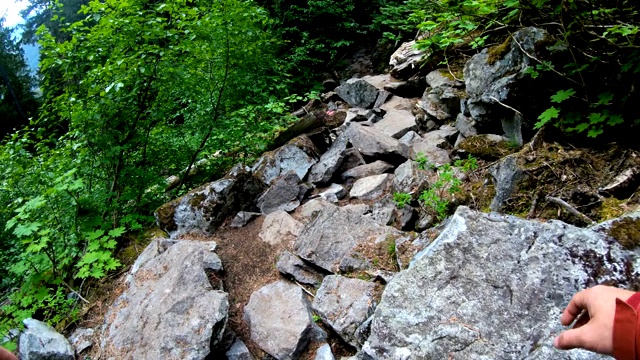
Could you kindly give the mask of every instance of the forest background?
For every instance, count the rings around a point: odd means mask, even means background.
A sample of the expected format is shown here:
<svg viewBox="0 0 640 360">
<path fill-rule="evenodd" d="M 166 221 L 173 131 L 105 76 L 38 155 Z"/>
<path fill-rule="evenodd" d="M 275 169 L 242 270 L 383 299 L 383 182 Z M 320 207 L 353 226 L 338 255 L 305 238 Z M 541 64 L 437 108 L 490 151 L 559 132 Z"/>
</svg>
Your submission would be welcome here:
<svg viewBox="0 0 640 360">
<path fill-rule="evenodd" d="M 296 120 L 288 114 L 322 91 L 321 80 L 338 77 L 356 52 L 366 49 L 385 61 L 400 42 L 418 38 L 416 46 L 426 52 L 424 71 L 443 65 L 458 75 L 467 58 L 487 47 L 499 51 L 520 26 L 543 26 L 553 37 L 554 46 L 567 50 L 539 60 L 527 71 L 548 100 L 540 113 L 525 115 L 536 120 L 535 127 L 555 126 L 576 139 L 587 137 L 605 140 L 638 128 L 637 83 L 640 71 L 639 12 L 634 0 L 372 0 L 173 0 L 32 0 L 23 14 L 26 19 L 19 42 L 13 35 L 15 29 L 0 26 L 0 207 L 0 293 L 2 297 L 0 333 L 6 346 L 14 346 L 9 330 L 20 328 L 22 319 L 34 316 L 62 329 L 77 320 L 83 304 L 104 277 L 122 267 L 118 253 L 154 222 L 153 211 L 160 205 L 202 183 L 217 178 L 236 163 L 250 163 L 273 144 L 273 139 Z M 29 71 L 20 45 L 37 42 L 42 51 L 37 75 Z M 178 176 L 168 189 L 167 177 Z M 197 165 L 198 176 L 189 176 Z"/>
</svg>

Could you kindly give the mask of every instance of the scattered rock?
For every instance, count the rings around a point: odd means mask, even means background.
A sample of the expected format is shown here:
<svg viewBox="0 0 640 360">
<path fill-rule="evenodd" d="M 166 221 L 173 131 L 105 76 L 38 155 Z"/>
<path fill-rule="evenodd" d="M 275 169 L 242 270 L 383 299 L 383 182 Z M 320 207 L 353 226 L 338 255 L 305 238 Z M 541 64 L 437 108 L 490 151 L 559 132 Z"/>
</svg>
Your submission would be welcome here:
<svg viewBox="0 0 640 360">
<path fill-rule="evenodd" d="M 483 214 L 460 206 L 439 237 L 415 258 L 409 269 L 400 273 L 387 285 L 373 318 L 370 335 L 362 350 L 374 359 L 448 359 L 453 351 L 455 359 L 501 358 L 508 354 L 508 358 L 531 359 L 600 359 L 600 355 L 579 350 L 563 351 L 554 349 L 552 343 L 555 336 L 564 329 L 558 320 L 565 306 L 577 291 L 604 282 L 624 286 L 639 275 L 634 271 L 629 272 L 629 253 L 622 251 L 619 245 L 602 235 L 588 229 L 581 229 L 555 220 L 543 223 L 506 216 Z"/>
<path fill-rule="evenodd" d="M 304 179 L 311 167 L 319 161 L 310 155 L 315 152 L 309 145 L 303 149 L 293 144 L 287 144 L 273 152 L 266 153 L 252 166 L 252 172 L 267 185 L 271 185 L 274 180 L 290 171 L 294 171 L 300 179 Z"/>
<path fill-rule="evenodd" d="M 415 143 L 421 140 L 422 138 L 421 136 L 414 131 L 409 131 L 402 137 L 399 140 L 400 143 L 408 147 L 410 147 Z"/>
<path fill-rule="evenodd" d="M 397 110 L 401 110 L 412 111 L 414 106 L 414 102 L 410 99 L 394 96 L 382 106 L 381 106 L 380 110 L 387 112 Z"/>
<path fill-rule="evenodd" d="M 347 259 L 352 259 L 358 255 L 354 251 L 357 246 L 362 245 L 379 243 L 396 233 L 394 228 L 379 226 L 371 219 L 363 216 L 369 208 L 365 205 L 339 207 L 329 204 L 321 209 L 314 219 L 305 226 L 294 245 L 294 253 L 302 258 L 327 271 L 335 273 L 339 272 L 341 263 Z"/>
<path fill-rule="evenodd" d="M 473 136 L 479 134 L 475 126 L 476 122 L 470 117 L 465 116 L 465 115 L 461 113 L 457 116 L 455 125 L 456 127 L 464 137 L 468 137 Z"/>
<path fill-rule="evenodd" d="M 252 356 L 247 347 L 240 339 L 236 339 L 225 355 L 227 356 L 227 360 L 254 360 L 253 356 Z"/>
<path fill-rule="evenodd" d="M 53 327 L 43 322 L 29 318 L 22 321 L 26 329 L 21 333 L 19 341 L 19 351 L 20 359 L 25 360 L 56 359 L 54 360 L 75 360 L 75 355 L 74 350 L 70 344 L 64 336 L 55 331 Z"/>
<path fill-rule="evenodd" d="M 299 178 L 295 172 L 291 171 L 280 178 L 257 199 L 257 206 L 263 214 L 269 214 L 276 211 L 281 210 L 289 212 L 294 210 L 300 205 L 300 201 L 308 191 L 309 187 L 305 184 L 301 183 Z"/>
<path fill-rule="evenodd" d="M 350 108 L 347 112 L 347 116 L 345 122 L 345 123 L 354 122 L 366 122 L 375 123 L 380 120 L 378 119 L 382 114 L 381 112 L 375 109 Z"/>
<path fill-rule="evenodd" d="M 380 108 L 380 107 L 386 103 L 388 99 L 392 96 L 392 94 L 385 90 L 379 90 L 379 93 L 373 107 L 376 109 Z"/>
<path fill-rule="evenodd" d="M 317 349 L 316 354 L 314 360 L 335 360 L 335 358 L 332 352 L 331 348 L 329 344 L 324 344 Z"/>
<path fill-rule="evenodd" d="M 416 75 L 412 77 L 406 81 L 399 81 L 392 78 L 392 81 L 384 85 L 384 90 L 389 92 L 396 96 L 408 98 L 420 97 L 423 93 L 426 86 L 425 80 L 423 76 Z"/>
<path fill-rule="evenodd" d="M 383 160 L 392 163 L 397 163 L 402 162 L 407 158 L 408 154 L 407 148 L 403 146 L 395 139 L 374 128 L 362 126 L 353 122 L 346 130 L 346 135 L 351 144 L 366 158 L 371 158 L 377 160 Z"/>
<path fill-rule="evenodd" d="M 464 83 L 460 81 L 453 79 L 453 76 L 445 69 L 437 69 L 427 74 L 426 79 L 427 84 L 432 88 L 447 87 L 453 88 L 454 87 L 464 87 Z"/>
<path fill-rule="evenodd" d="M 227 176 L 221 179 L 191 191 L 182 197 L 165 204 L 156 210 L 155 214 L 156 220 L 160 228 L 166 231 L 174 238 L 193 232 L 208 234 L 212 234 L 221 223 L 229 216 L 239 210 L 246 210 L 254 202 L 255 198 L 264 188 L 262 182 L 246 172 L 242 172 Z"/>
<path fill-rule="evenodd" d="M 341 199 L 345 196 L 347 192 L 343 185 L 335 184 L 331 184 L 331 186 L 318 194 L 319 197 L 330 202 L 335 203 L 340 199 Z"/>
<path fill-rule="evenodd" d="M 383 174 L 366 177 L 359 179 L 354 183 L 349 195 L 352 198 L 367 200 L 371 200 L 380 197 L 383 193 L 392 177 L 392 175 L 388 174 Z"/>
<path fill-rule="evenodd" d="M 292 243 L 299 234 L 302 229 L 303 225 L 292 217 L 287 212 L 280 210 L 267 214 L 263 223 L 259 236 L 261 240 L 271 245 L 276 245 L 282 243 Z"/>
<path fill-rule="evenodd" d="M 363 79 L 352 78 L 347 81 L 335 90 L 340 97 L 352 107 L 369 108 L 374 104 L 378 96 L 378 89 Z"/>
<path fill-rule="evenodd" d="M 284 251 L 281 255 L 276 265 L 277 270 L 284 275 L 292 278 L 302 284 L 316 286 L 320 284 L 322 280 L 322 276 L 315 271 L 308 265 L 298 257 L 288 251 Z"/>
<path fill-rule="evenodd" d="M 266 286 L 254 292 L 244 310 L 244 318 L 249 326 L 252 340 L 263 350 L 278 360 L 285 360 L 296 359 L 305 349 L 310 340 L 314 335 L 315 327 L 309 307 L 309 303 L 302 289 L 288 282 L 281 280 Z"/>
<path fill-rule="evenodd" d="M 377 201 L 373 204 L 371 209 L 371 213 L 364 216 L 370 217 L 373 221 L 382 226 L 391 225 L 394 219 L 394 214 L 395 206 L 391 200 L 387 196 L 384 199 Z"/>
<path fill-rule="evenodd" d="M 354 168 L 366 164 L 366 163 L 362 156 L 357 149 L 353 148 L 348 148 L 345 153 L 345 155 L 341 165 L 337 171 L 338 174 L 341 174 Z"/>
<path fill-rule="evenodd" d="M 312 305 L 313 310 L 339 335 L 348 343 L 355 347 L 360 348 L 366 339 L 362 337 L 363 333 L 356 332 L 364 322 L 372 315 L 376 305 L 376 288 L 375 284 L 361 280 L 348 278 L 340 276 L 331 275 L 325 277 L 320 288 L 318 289 Z"/>
<path fill-rule="evenodd" d="M 383 133 L 394 138 L 399 139 L 410 131 L 414 131 L 418 130 L 418 125 L 416 122 L 415 116 L 409 111 L 405 110 L 393 110 L 387 112 L 381 121 L 377 122 L 374 127 Z"/>
<path fill-rule="evenodd" d="M 101 347 L 103 352 L 117 359 L 162 359 L 169 358 L 192 359 L 204 359 L 221 340 L 226 326 L 228 306 L 228 295 L 222 291 L 214 290 L 205 271 L 218 272 L 222 270 L 220 259 L 210 249 L 215 248 L 215 242 L 179 241 L 166 242 L 167 250 L 160 246 L 160 241 L 156 240 L 149 245 L 134 263 L 125 282 L 126 289 L 110 308 L 105 318 L 105 326 Z"/>
<path fill-rule="evenodd" d="M 343 132 L 343 134 L 337 138 L 329 149 L 321 157 L 319 162 L 312 167 L 309 176 L 309 181 L 315 183 L 324 183 L 329 182 L 335 172 L 340 166 L 346 154 L 347 140 Z"/>
<path fill-rule="evenodd" d="M 233 228 L 241 228 L 245 226 L 251 221 L 255 218 L 260 216 L 262 214 L 260 213 L 241 211 L 234 218 L 230 226 Z"/>
<path fill-rule="evenodd" d="M 504 203 L 509 199 L 516 187 L 517 183 L 523 176 L 523 171 L 518 167 L 516 156 L 507 156 L 498 163 L 489 168 L 489 173 L 491 174 L 496 193 L 491 203 L 490 208 L 492 212 L 501 212 Z"/>
<path fill-rule="evenodd" d="M 391 76 L 398 79 L 405 80 L 410 78 L 419 71 L 424 58 L 429 55 L 424 52 L 425 51 L 415 49 L 416 41 L 411 41 L 402 44 L 391 56 L 389 64 L 393 68 L 390 72 Z"/>
<path fill-rule="evenodd" d="M 393 168 L 393 166 L 383 161 L 379 160 L 370 164 L 362 165 L 345 172 L 341 176 L 342 179 L 358 179 L 366 177 L 375 175 L 379 175 Z"/>
<path fill-rule="evenodd" d="M 87 349 L 94 345 L 93 338 L 95 332 L 94 329 L 88 328 L 77 328 L 71 335 L 69 338 L 69 341 L 75 350 L 75 354 L 78 355 Z"/>
</svg>

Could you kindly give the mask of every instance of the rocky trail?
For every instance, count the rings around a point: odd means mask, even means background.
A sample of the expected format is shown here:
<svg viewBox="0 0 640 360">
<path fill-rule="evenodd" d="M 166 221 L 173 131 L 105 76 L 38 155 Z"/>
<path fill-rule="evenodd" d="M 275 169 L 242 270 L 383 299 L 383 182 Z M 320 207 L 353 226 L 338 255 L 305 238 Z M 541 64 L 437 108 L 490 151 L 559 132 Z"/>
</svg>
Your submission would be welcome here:
<svg viewBox="0 0 640 360">
<path fill-rule="evenodd" d="M 578 147 L 559 140 L 550 128 L 535 132 L 520 112 L 505 104 L 524 103 L 525 70 L 546 35 L 541 29 L 526 28 L 514 34 L 515 41 L 500 53 L 486 49 L 466 62 L 463 82 L 446 68 L 420 73 L 420 56 L 406 43 L 391 57 L 392 74 L 352 78 L 340 84 L 328 81 L 322 98 L 299 111 L 298 131 L 284 134 L 282 145 L 251 164 L 238 164 L 228 174 L 158 208 L 156 221 L 167 237 L 154 239 L 129 269 L 103 319 L 84 339 L 72 339 L 73 349 L 62 335 L 48 335 L 39 324 L 28 324 L 19 346 L 24 359 L 55 350 L 61 360 L 88 355 L 93 359 L 313 359 L 318 360 L 341 359 L 596 359 L 602 356 L 579 350 L 559 352 L 551 344 L 562 328 L 558 317 L 575 291 L 601 283 L 638 289 L 640 218 L 638 207 L 640 151 L 614 143 L 598 148 Z M 431 190 L 433 204 L 444 204 L 443 211 L 429 205 L 423 194 Z M 54 338 L 43 346 L 42 335 Z"/>
</svg>

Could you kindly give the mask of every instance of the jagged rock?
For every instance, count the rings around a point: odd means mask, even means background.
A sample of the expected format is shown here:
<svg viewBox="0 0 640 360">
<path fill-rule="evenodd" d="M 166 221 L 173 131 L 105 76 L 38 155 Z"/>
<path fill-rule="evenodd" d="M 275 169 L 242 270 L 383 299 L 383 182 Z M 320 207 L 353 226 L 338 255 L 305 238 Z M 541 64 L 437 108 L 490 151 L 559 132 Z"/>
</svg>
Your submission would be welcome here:
<svg viewBox="0 0 640 360">
<path fill-rule="evenodd" d="M 225 355 L 227 356 L 227 360 L 254 360 L 253 356 L 252 356 L 247 347 L 240 339 L 236 339 Z"/>
<path fill-rule="evenodd" d="M 414 144 L 411 149 L 411 154 L 410 158 L 413 160 L 417 159 L 419 154 L 423 155 L 427 158 L 428 166 L 433 166 L 438 167 L 446 164 L 450 164 L 451 162 L 448 151 L 433 145 L 427 141 L 423 140 Z"/>
<path fill-rule="evenodd" d="M 427 84 L 432 88 L 445 87 L 463 87 L 465 83 L 452 79 L 453 76 L 445 69 L 437 69 L 427 74 L 426 79 Z"/>
<path fill-rule="evenodd" d="M 396 169 L 394 173 L 393 186 L 394 192 L 417 194 L 428 187 L 428 174 L 427 170 L 420 170 L 417 163 L 411 160 L 409 160 L 402 164 Z"/>
<path fill-rule="evenodd" d="M 461 91 L 455 91 L 449 88 L 437 87 L 439 88 L 428 88 L 423 95 L 420 105 L 426 112 L 427 114 L 441 122 L 449 119 L 459 111 L 459 102 L 463 95 Z"/>
<path fill-rule="evenodd" d="M 348 343 L 355 347 L 359 348 L 366 339 L 362 337 L 363 334 L 356 333 L 359 327 L 372 315 L 376 305 L 376 285 L 370 282 L 357 279 L 348 278 L 341 276 L 331 275 L 325 277 L 320 287 L 317 292 L 312 305 L 313 310 L 321 317 L 323 321 L 327 324 Z"/>
<path fill-rule="evenodd" d="M 599 189 L 599 193 L 612 195 L 619 199 L 626 199 L 634 193 L 638 186 L 636 178 L 637 178 L 638 172 L 636 168 L 629 168 L 624 171 L 615 177 L 610 183 Z"/>
<path fill-rule="evenodd" d="M 423 76 L 414 76 L 406 81 L 399 80 L 394 78 L 388 74 L 381 74 L 383 75 L 365 76 L 361 78 L 368 82 L 380 90 L 384 90 L 394 95 L 407 98 L 418 97 L 423 93 L 426 86 L 425 79 Z"/>
<path fill-rule="evenodd" d="M 421 50 L 415 49 L 416 41 L 411 41 L 402 44 L 392 55 L 390 59 L 389 65 L 393 67 L 390 73 L 394 78 L 405 80 L 410 78 L 419 71 L 423 60 L 428 54 Z"/>
<path fill-rule="evenodd" d="M 322 276 L 319 274 L 297 256 L 285 250 L 280 256 L 276 265 L 276 269 L 283 275 L 293 278 L 299 283 L 314 286 L 320 284 L 322 280 Z"/>
<path fill-rule="evenodd" d="M 370 158 L 378 160 L 384 160 L 392 163 L 403 162 L 408 156 L 408 149 L 402 145 L 395 139 L 385 134 L 374 128 L 362 126 L 353 122 L 346 130 L 346 135 L 350 143 L 366 158 Z"/>
<path fill-rule="evenodd" d="M 335 184 L 331 184 L 331 186 L 318 194 L 319 197 L 330 202 L 335 203 L 340 199 L 341 199 L 345 196 L 347 192 L 343 185 Z"/>
<path fill-rule="evenodd" d="M 634 280 L 639 274 L 630 267 L 630 253 L 625 252 L 609 238 L 591 230 L 578 228 L 558 221 L 539 222 L 473 211 L 466 207 L 459 207 L 442 232 L 428 247 L 416 256 L 409 269 L 401 272 L 387 285 L 373 318 L 370 335 L 362 350 L 374 359 L 471 359 L 517 358 L 522 359 L 600 359 L 600 355 L 579 350 L 561 351 L 553 348 L 553 339 L 563 329 L 559 319 L 565 306 L 576 292 L 592 285 L 607 282 L 623 286 Z"/>
<path fill-rule="evenodd" d="M 423 138 L 422 137 L 414 131 L 409 131 L 403 136 L 399 139 L 400 143 L 407 146 L 407 147 L 411 147 L 414 143 L 419 141 Z"/>
<path fill-rule="evenodd" d="M 375 87 L 379 90 L 384 90 L 384 87 L 388 84 L 393 81 L 393 78 L 388 74 L 381 74 L 377 75 L 367 75 L 362 77 L 362 80 L 367 81 L 367 82 Z"/>
<path fill-rule="evenodd" d="M 343 173 L 341 176 L 342 179 L 358 179 L 370 176 L 376 175 L 380 175 L 388 170 L 393 168 L 393 166 L 383 161 L 379 160 L 369 164 L 361 165 Z"/>
<path fill-rule="evenodd" d="M 336 93 L 346 102 L 352 107 L 369 108 L 374 104 L 378 96 L 378 89 L 366 81 L 362 79 L 353 78 L 336 88 Z"/>
<path fill-rule="evenodd" d="M 221 340 L 226 326 L 228 309 L 228 295 L 222 291 L 214 290 L 205 271 L 221 272 L 222 268 L 220 260 L 216 254 L 210 251 L 216 244 L 212 242 L 186 241 L 168 241 L 161 244 L 160 240 L 155 240 L 146 248 L 133 265 L 125 281 L 126 289 L 110 308 L 105 318 L 105 326 L 101 347 L 103 352 L 118 359 L 164 359 L 168 358 L 191 359 L 204 359 Z"/>
<path fill-rule="evenodd" d="M 467 92 L 469 96 L 467 103 L 468 110 L 472 118 L 482 124 L 500 120 L 507 137 L 522 145 L 522 136 L 520 126 L 522 119 L 520 115 L 504 107 L 499 102 L 505 103 L 511 96 L 513 91 L 526 75 L 526 70 L 531 66 L 535 66 L 537 62 L 530 57 L 539 58 L 537 47 L 539 43 L 549 37 L 545 30 L 530 27 L 519 30 L 503 44 L 490 49 L 485 49 L 480 53 L 473 56 L 466 64 L 464 68 L 464 75 Z M 518 104 L 510 103 L 521 111 L 525 110 L 519 106 L 531 106 L 527 103 L 537 103 L 529 96 Z"/>
<path fill-rule="evenodd" d="M 194 232 L 209 234 L 213 233 L 220 224 L 230 215 L 239 210 L 246 210 L 253 202 L 255 198 L 263 189 L 262 182 L 253 177 L 250 173 L 239 171 L 214 182 L 203 186 L 191 191 L 185 195 L 162 206 L 156 210 L 155 215 L 158 226 L 175 238 L 187 233 Z"/>
<path fill-rule="evenodd" d="M 292 217 L 287 212 L 280 210 L 267 214 L 263 223 L 262 228 L 259 234 L 260 239 L 265 242 L 272 245 L 276 245 L 283 242 L 288 243 L 293 242 L 302 229 L 303 225 Z"/>
<path fill-rule="evenodd" d="M 311 145 L 300 147 L 290 143 L 285 145 L 273 152 L 266 153 L 252 166 L 252 172 L 267 185 L 271 185 L 274 180 L 290 171 L 294 171 L 300 179 L 304 179 L 307 174 L 313 165 L 317 163 L 317 159 L 310 155 L 314 152 Z"/>
<path fill-rule="evenodd" d="M 382 106 L 381 106 L 380 110 L 386 111 L 387 112 L 397 110 L 401 110 L 412 111 L 414 104 L 411 99 L 402 98 L 397 96 L 394 96 Z"/>
<path fill-rule="evenodd" d="M 374 244 L 384 241 L 389 236 L 396 236 L 397 232 L 394 228 L 380 226 L 371 219 L 363 216 L 368 209 L 367 205 L 351 205 L 343 207 L 328 204 L 323 206 L 314 219 L 305 226 L 293 247 L 295 254 L 304 259 L 327 271 L 337 273 L 340 269 L 341 263 L 359 256 L 356 247 L 360 245 Z"/>
<path fill-rule="evenodd" d="M 95 332 L 94 329 L 88 328 L 77 328 L 71 335 L 69 338 L 69 341 L 75 350 L 75 354 L 79 355 L 81 353 L 94 345 L 93 338 Z"/>
<path fill-rule="evenodd" d="M 354 183 L 352 188 L 349 194 L 351 198 L 363 199 L 364 200 L 371 200 L 380 197 L 383 193 L 392 177 L 392 175 L 388 174 L 383 174 L 366 177 L 359 179 Z"/>
<path fill-rule="evenodd" d="M 373 107 L 377 109 L 384 105 L 387 101 L 392 95 L 392 94 L 385 90 L 379 90 L 379 93 L 377 98 L 373 106 Z"/>
<path fill-rule="evenodd" d="M 381 118 L 382 113 L 377 109 L 350 108 L 347 112 L 347 116 L 344 123 L 355 122 L 364 122 L 368 121 L 372 123 L 378 122 Z"/>
<path fill-rule="evenodd" d="M 414 131 L 418 130 L 418 125 L 416 122 L 415 116 L 409 111 L 405 110 L 396 110 L 394 109 L 386 113 L 382 120 L 376 123 L 374 127 L 383 133 L 394 138 L 398 139 L 400 138 L 410 131 Z"/>
<path fill-rule="evenodd" d="M 509 199 L 516 187 L 517 183 L 523 176 L 523 171 L 518 167 L 516 156 L 508 156 L 489 168 L 489 173 L 491 174 L 496 193 L 490 205 L 491 211 L 500 212 L 505 202 Z"/>
<path fill-rule="evenodd" d="M 345 155 L 341 165 L 337 171 L 338 174 L 342 174 L 345 172 L 362 165 L 365 165 L 366 163 L 362 156 L 357 149 L 353 148 L 348 148 L 345 153 Z"/>
<path fill-rule="evenodd" d="M 402 208 L 397 210 L 400 229 L 405 230 L 409 230 L 413 224 L 415 216 L 415 210 L 410 205 L 406 205 Z"/>
<path fill-rule="evenodd" d="M 340 166 L 346 154 L 347 142 L 346 135 L 345 137 L 344 133 L 335 140 L 330 148 L 321 156 L 320 161 L 311 168 L 308 180 L 314 183 L 326 183 L 331 179 L 334 173 Z"/>
<path fill-rule="evenodd" d="M 316 354 L 314 360 L 335 360 L 335 358 L 332 352 L 331 347 L 329 344 L 325 344 L 321 346 L 316 350 Z"/>
<path fill-rule="evenodd" d="M 365 215 L 370 218 L 376 223 L 382 226 L 390 225 L 393 221 L 395 206 L 389 196 L 387 196 L 382 199 L 372 204 L 370 213 Z"/>
<path fill-rule="evenodd" d="M 21 333 L 19 341 L 19 351 L 20 359 L 25 360 L 75 360 L 75 355 L 74 350 L 66 338 L 49 325 L 43 322 L 29 318 L 22 321 L 26 329 Z"/>
<path fill-rule="evenodd" d="M 468 137 L 473 136 L 479 134 L 475 126 L 476 122 L 470 117 L 465 116 L 465 115 L 461 113 L 457 116 L 455 125 L 456 127 L 464 137 Z"/>
<path fill-rule="evenodd" d="M 300 182 L 300 178 L 292 171 L 291 171 L 280 178 L 257 199 L 257 206 L 263 214 L 268 214 L 280 210 L 287 211 L 292 211 L 300 205 L 300 202 L 309 189 L 308 185 Z"/>
<path fill-rule="evenodd" d="M 278 360 L 288 360 L 297 359 L 304 350 L 317 329 L 313 321 L 309 303 L 302 289 L 286 281 L 281 280 L 263 287 L 252 294 L 248 303 L 244 309 L 244 318 L 249 326 L 252 340 L 264 351 Z"/>
<path fill-rule="evenodd" d="M 241 211 L 234 217 L 230 226 L 233 228 L 241 228 L 245 226 L 251 221 L 255 218 L 260 216 L 262 214 L 260 213 Z"/>
</svg>

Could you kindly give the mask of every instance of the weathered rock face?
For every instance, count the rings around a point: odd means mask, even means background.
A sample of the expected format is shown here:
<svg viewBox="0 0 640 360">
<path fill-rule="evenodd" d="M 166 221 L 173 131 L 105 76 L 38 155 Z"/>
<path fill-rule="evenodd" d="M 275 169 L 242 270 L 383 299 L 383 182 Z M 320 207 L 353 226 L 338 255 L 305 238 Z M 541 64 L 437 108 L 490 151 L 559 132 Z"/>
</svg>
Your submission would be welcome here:
<svg viewBox="0 0 640 360">
<path fill-rule="evenodd" d="M 374 359 L 595 359 L 601 356 L 581 351 L 557 351 L 552 346 L 553 339 L 562 329 L 559 320 L 560 314 L 575 292 L 589 286 L 607 281 L 623 286 L 639 274 L 632 270 L 629 256 L 611 239 L 591 230 L 578 228 L 556 221 L 542 223 L 506 216 L 483 214 L 460 206 L 439 237 L 415 257 L 410 268 L 400 273 L 387 285 L 373 319 L 370 336 L 363 348 L 364 352 Z"/>
<path fill-rule="evenodd" d="M 547 38 L 548 34 L 543 30 L 531 27 L 520 30 L 513 34 L 513 38 L 508 42 L 492 49 L 486 49 L 473 57 L 465 64 L 464 73 L 466 88 L 469 97 L 466 104 L 471 117 L 479 122 L 479 125 L 487 126 L 493 120 L 500 119 L 502 127 L 507 137 L 522 145 L 522 135 L 520 127 L 522 122 L 521 116 L 499 104 L 499 102 L 504 103 L 508 98 L 513 97 L 512 91 L 525 76 L 525 71 L 534 61 L 529 56 L 539 57 L 536 50 L 538 43 Z M 535 103 L 529 96 L 522 104 Z M 519 108 L 521 104 L 517 104 L 515 108 Z"/>
<path fill-rule="evenodd" d="M 395 192 L 417 194 L 428 187 L 428 174 L 427 170 L 420 170 L 415 161 L 409 160 L 398 167 L 394 173 L 393 188 Z"/>
<path fill-rule="evenodd" d="M 226 177 L 196 189 L 181 197 L 162 206 L 156 210 L 155 215 L 159 227 L 166 231 L 173 237 L 192 232 L 210 234 L 223 222 L 226 217 L 253 203 L 255 198 L 263 189 L 263 184 L 249 173 L 244 171 L 239 171 Z"/>
<path fill-rule="evenodd" d="M 267 185 L 271 185 L 274 180 L 290 171 L 294 171 L 300 179 L 304 179 L 312 166 L 317 163 L 317 159 L 311 155 L 315 152 L 309 146 L 302 148 L 293 144 L 288 144 L 272 152 L 264 155 L 252 166 L 252 172 Z"/>
<path fill-rule="evenodd" d="M 383 133 L 397 139 L 399 139 L 409 132 L 418 130 L 418 125 L 416 122 L 415 116 L 409 111 L 405 110 L 393 110 L 387 112 L 381 121 L 377 122 L 374 127 Z"/>
<path fill-rule="evenodd" d="M 357 199 L 370 200 L 378 198 L 383 194 L 393 176 L 389 174 L 380 174 L 359 179 L 354 183 L 349 195 L 352 198 Z"/>
<path fill-rule="evenodd" d="M 376 305 L 376 284 L 361 280 L 331 275 L 324 278 L 321 286 L 318 290 L 313 302 L 312 307 L 327 324 L 348 343 L 359 348 L 366 339 L 367 329 L 362 326 L 373 313 Z"/>
<path fill-rule="evenodd" d="M 20 336 L 19 345 L 20 359 L 27 360 L 75 360 L 75 353 L 73 348 L 64 336 L 56 332 L 54 328 L 47 324 L 37 320 L 29 318 L 23 321 L 26 328 Z"/>
<path fill-rule="evenodd" d="M 322 282 L 322 276 L 315 271 L 308 265 L 295 255 L 285 250 L 280 256 L 276 265 L 277 270 L 282 274 L 293 279 L 302 284 L 316 286 Z"/>
<path fill-rule="evenodd" d="M 125 282 L 127 289 L 113 304 L 107 314 L 103 339 L 101 346 L 103 353 L 118 359 L 203 359 L 210 353 L 210 349 L 218 345 L 225 329 L 228 309 L 228 295 L 221 291 L 213 289 L 205 271 L 219 272 L 223 268 L 220 260 L 212 250 L 216 247 L 214 242 L 170 241 L 155 240 L 147 247 L 134 264 Z"/>
<path fill-rule="evenodd" d="M 315 183 L 326 183 L 331 179 L 334 173 L 340 166 L 346 154 L 347 140 L 344 134 L 337 138 L 327 152 L 322 155 L 319 162 L 313 166 L 309 175 L 309 181 Z"/>
<path fill-rule="evenodd" d="M 337 88 L 336 89 L 336 93 L 352 107 L 369 108 L 374 104 L 378 96 L 378 89 L 365 80 L 354 78 L 349 80 Z"/>
<path fill-rule="evenodd" d="M 490 207 L 491 211 L 497 212 L 501 212 L 503 205 L 511 196 L 516 187 L 517 183 L 523 176 L 523 172 L 518 165 L 516 156 L 511 155 L 506 157 L 489 169 L 496 190 L 496 194 L 492 200 Z"/>
<path fill-rule="evenodd" d="M 342 179 L 358 179 L 366 177 L 375 175 L 379 175 L 393 168 L 393 166 L 383 161 L 378 160 L 372 163 L 359 166 L 345 172 L 341 175 Z"/>
<path fill-rule="evenodd" d="M 313 322 L 308 301 L 300 288 L 286 281 L 278 281 L 262 288 L 252 294 L 248 303 L 245 308 L 245 321 L 249 324 L 252 340 L 264 351 L 279 360 L 288 360 L 297 359 L 308 343 L 318 330 Z"/>
<path fill-rule="evenodd" d="M 367 206 L 363 205 L 339 207 L 326 203 L 318 212 L 315 218 L 304 227 L 294 245 L 294 253 L 306 260 L 327 271 L 337 273 L 353 260 L 361 260 L 355 248 L 359 245 L 384 241 L 390 235 L 395 234 L 395 229 L 381 226 L 371 219 L 363 216 L 367 210 Z"/>
<path fill-rule="evenodd" d="M 95 330 L 90 328 L 78 328 L 73 332 L 69 338 L 69 341 L 75 350 L 75 353 L 79 355 L 81 353 L 94 345 L 93 338 Z"/>
<path fill-rule="evenodd" d="M 237 339 L 232 345 L 226 353 L 227 360 L 252 360 L 254 359 L 247 347 L 241 340 Z"/>
</svg>

